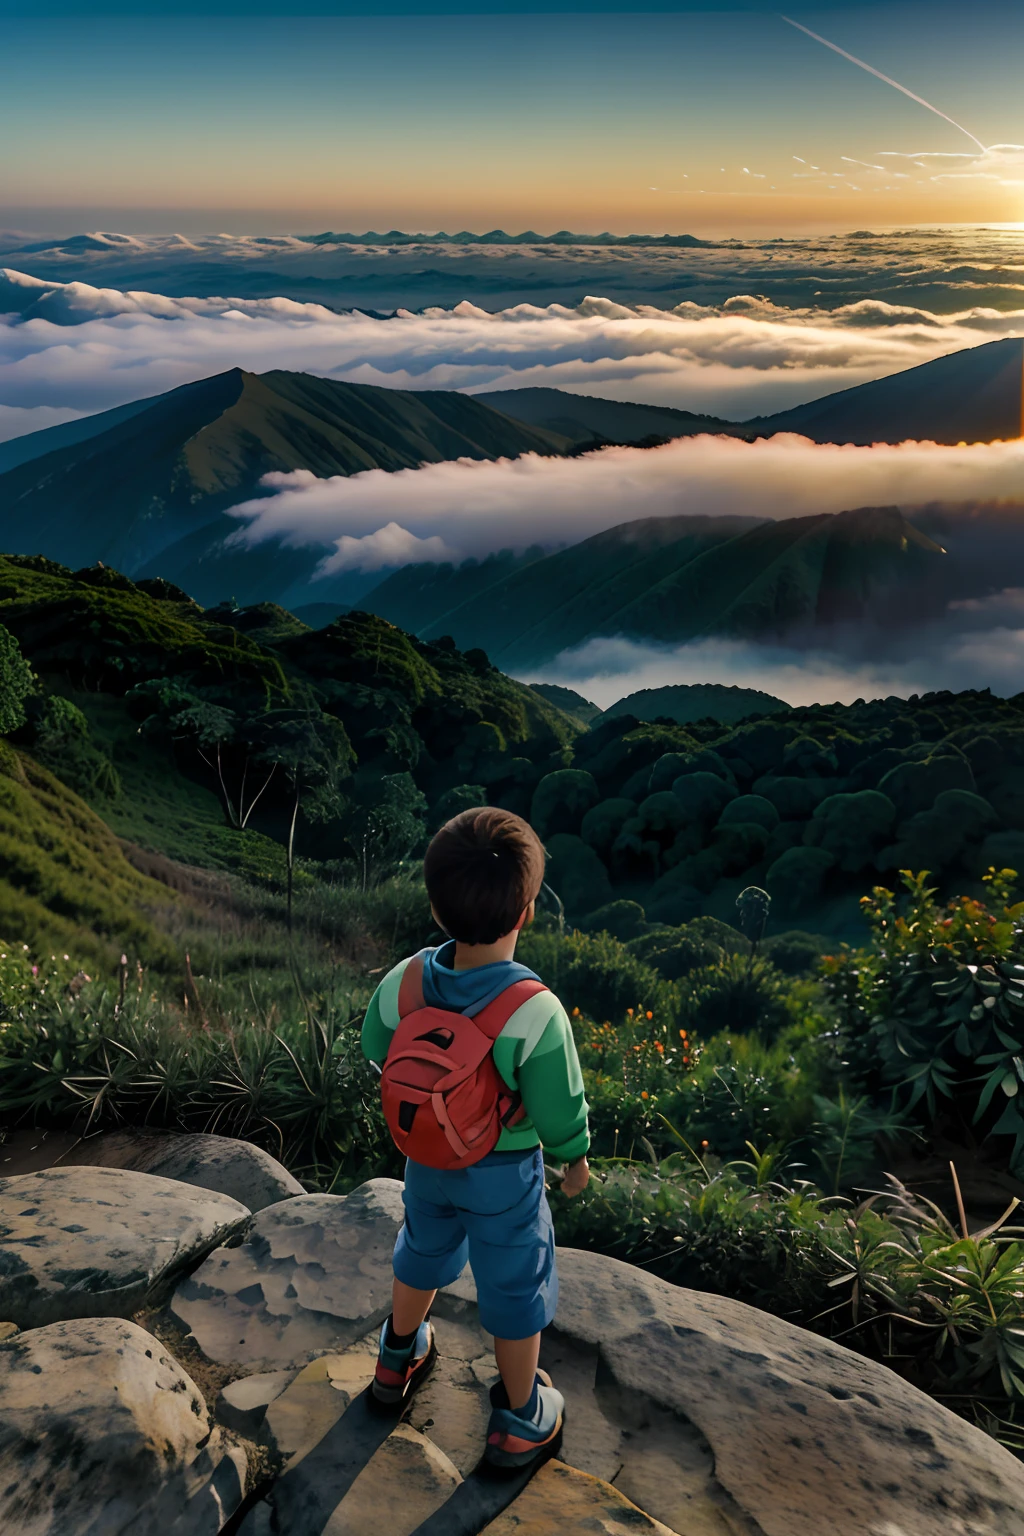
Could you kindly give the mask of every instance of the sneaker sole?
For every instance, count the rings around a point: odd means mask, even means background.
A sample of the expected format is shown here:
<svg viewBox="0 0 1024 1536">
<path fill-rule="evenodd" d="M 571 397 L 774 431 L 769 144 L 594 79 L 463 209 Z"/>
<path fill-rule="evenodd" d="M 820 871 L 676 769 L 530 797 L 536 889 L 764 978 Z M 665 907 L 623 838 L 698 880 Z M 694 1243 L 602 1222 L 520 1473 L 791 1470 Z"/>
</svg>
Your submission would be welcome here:
<svg viewBox="0 0 1024 1536">
<path fill-rule="evenodd" d="M 367 1404 L 372 1412 L 382 1417 L 400 1416 L 421 1384 L 431 1372 L 437 1360 L 437 1353 L 436 1341 L 432 1341 L 431 1347 L 427 1355 L 412 1374 L 403 1389 L 378 1389 L 376 1382 L 372 1383 L 367 1393 Z"/>
<path fill-rule="evenodd" d="M 551 1439 L 545 1442 L 534 1452 L 505 1452 L 488 1447 L 484 1454 L 481 1471 L 486 1471 L 496 1476 L 513 1476 L 527 1469 L 537 1469 L 545 1462 L 556 1456 L 561 1449 L 564 1430 L 564 1413 L 563 1418 Z"/>
</svg>

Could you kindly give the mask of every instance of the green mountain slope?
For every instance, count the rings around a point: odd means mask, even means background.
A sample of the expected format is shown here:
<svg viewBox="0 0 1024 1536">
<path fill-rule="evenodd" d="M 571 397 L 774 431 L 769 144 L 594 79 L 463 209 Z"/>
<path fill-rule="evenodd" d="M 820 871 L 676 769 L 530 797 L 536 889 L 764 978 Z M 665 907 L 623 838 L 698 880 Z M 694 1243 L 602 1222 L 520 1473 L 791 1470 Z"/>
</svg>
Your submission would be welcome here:
<svg viewBox="0 0 1024 1536">
<path fill-rule="evenodd" d="M 712 718 L 724 724 L 733 724 L 753 715 L 761 715 L 789 711 L 790 706 L 782 700 L 764 692 L 735 685 L 703 684 L 683 684 L 651 689 L 641 689 L 624 697 L 604 711 L 602 718 L 606 719 L 626 715 L 645 722 L 668 718 L 680 724 L 687 724 Z"/>
<path fill-rule="evenodd" d="M 782 413 L 745 422 L 746 432 L 768 435 L 779 432 L 796 432 L 817 441 L 862 444 L 922 439 L 947 444 L 1013 439 L 1022 435 L 1022 386 L 1024 382 L 1024 339 L 1006 338 L 963 350 L 886 378 L 841 391 Z"/>
<path fill-rule="evenodd" d="M 737 424 L 714 417 L 671 408 L 616 401 L 576 394 L 558 389 L 537 387 L 483 392 L 476 398 L 516 419 L 560 434 L 579 444 L 597 442 L 638 443 L 650 438 L 672 438 L 703 433 L 736 432 Z"/>
<path fill-rule="evenodd" d="M 481 645 L 500 666 L 517 670 L 540 664 L 594 637 L 616 635 L 671 643 L 712 635 L 767 637 L 844 622 L 891 622 L 928 612 L 942 602 L 945 557 L 941 547 L 916 529 L 894 508 L 869 508 L 840 514 L 767 522 L 749 518 L 661 518 L 627 523 L 483 584 L 456 609 L 447 605 L 455 577 L 449 568 L 438 577 L 434 615 L 425 622 L 433 568 L 422 567 L 415 578 L 400 571 L 361 601 L 363 606 L 397 623 L 414 624 L 404 605 L 405 583 L 416 580 L 415 621 L 425 638 L 450 633 L 460 646 Z M 478 574 L 465 573 L 464 588 Z"/>
<path fill-rule="evenodd" d="M 212 594 L 203 567 L 215 561 L 224 535 L 238 527 L 223 510 L 257 493 L 261 476 L 272 471 L 308 470 L 319 476 L 346 475 L 373 468 L 393 470 L 462 457 L 486 459 L 532 452 L 559 453 L 569 446 L 566 440 L 508 418 L 472 398 L 448 391 L 416 393 L 349 384 L 280 371 L 257 376 L 238 369 L 172 391 L 99 433 L 24 462 L 0 476 L 0 547 L 20 553 L 41 553 L 75 566 L 101 560 L 135 575 L 149 570 L 176 579 L 206 602 L 224 595 L 220 570 Z M 277 596 L 283 588 L 267 589 L 268 565 L 281 575 L 275 546 L 249 562 L 234 555 L 228 573 L 251 568 L 259 597 Z M 319 552 L 302 550 L 291 563 L 296 570 L 313 566 Z"/>
</svg>

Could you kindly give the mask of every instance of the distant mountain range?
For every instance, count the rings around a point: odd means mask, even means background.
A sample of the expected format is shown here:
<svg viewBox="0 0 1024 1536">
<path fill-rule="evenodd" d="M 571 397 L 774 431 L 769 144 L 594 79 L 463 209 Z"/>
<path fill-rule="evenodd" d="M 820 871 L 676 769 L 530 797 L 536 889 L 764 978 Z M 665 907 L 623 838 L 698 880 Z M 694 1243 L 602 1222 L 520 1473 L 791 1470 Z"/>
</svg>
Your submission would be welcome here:
<svg viewBox="0 0 1024 1536">
<path fill-rule="evenodd" d="M 22 461 L 0 476 L 0 548 L 11 553 L 41 553 L 75 567 L 101 560 L 133 576 L 160 574 L 180 584 L 201 602 L 213 603 L 232 593 L 243 603 L 276 596 L 315 565 L 323 550 L 281 550 L 275 543 L 250 550 L 225 549 L 223 541 L 240 527 L 224 510 L 258 493 L 260 477 L 271 471 L 310 470 L 317 476 L 346 475 L 377 467 L 390 471 L 458 458 L 493 459 L 526 453 L 559 454 L 571 446 L 567 439 L 508 417 L 472 397 L 453 391 L 410 392 L 342 383 L 282 370 L 256 375 L 235 369 L 145 401 L 14 441 Z"/>
<path fill-rule="evenodd" d="M 789 711 L 792 707 L 781 699 L 759 690 L 733 685 L 709 684 L 682 684 L 639 690 L 619 700 L 605 711 L 603 718 L 630 715 L 644 722 L 667 718 L 681 724 L 687 724 L 710 718 L 730 725 L 753 715 L 763 715 Z"/>
<path fill-rule="evenodd" d="M 502 669 L 522 672 L 597 637 L 620 636 L 674 644 L 712 636 L 775 637 L 849 623 L 897 624 L 941 608 L 945 600 L 946 562 L 943 547 L 913 526 L 895 506 L 775 521 L 738 517 L 674 517 L 645 519 L 619 525 L 554 554 L 499 558 L 464 566 L 406 566 L 359 600 L 360 606 L 430 640 L 449 634 L 460 648 L 482 647 Z"/>
<path fill-rule="evenodd" d="M 925 440 L 948 444 L 1020 438 L 1024 421 L 1024 338 L 1006 338 L 966 349 L 881 379 L 850 388 L 774 415 L 733 422 L 669 408 L 617 402 L 545 388 L 484 392 L 476 397 L 529 424 L 566 436 L 578 445 L 592 439 L 623 443 L 715 432 L 751 438 L 791 431 L 819 442 L 863 444 Z"/>
<path fill-rule="evenodd" d="M 1024 339 L 994 341 L 771 417 L 736 424 L 697 414 L 535 388 L 471 396 L 453 391 L 398 391 L 279 371 L 256 375 L 236 369 L 155 397 L 0 445 L 0 550 L 43 554 L 75 567 L 101 560 L 135 578 L 162 575 L 208 606 L 233 595 L 242 604 L 275 599 L 321 623 L 356 603 L 428 638 L 450 633 L 461 647 L 483 646 L 504 668 L 530 668 L 593 637 L 620 634 L 673 643 L 706 635 L 778 635 L 867 620 L 885 626 L 931 616 L 944 601 L 996 591 L 1023 569 L 1019 520 L 988 510 L 969 525 L 933 510 L 907 520 L 895 506 L 774 522 L 744 516 L 652 518 L 604 531 L 569 550 L 508 552 L 460 565 L 414 565 L 374 574 L 352 572 L 322 584 L 310 580 L 327 546 L 289 548 L 277 539 L 249 547 L 229 542 L 240 526 L 228 509 L 261 493 L 260 480 L 269 471 L 305 470 L 322 477 L 375 469 L 391 471 L 448 460 L 576 453 L 604 443 L 640 443 L 713 430 L 751 438 L 785 430 L 836 443 L 930 438 L 944 443 L 1020 436 Z"/>
</svg>

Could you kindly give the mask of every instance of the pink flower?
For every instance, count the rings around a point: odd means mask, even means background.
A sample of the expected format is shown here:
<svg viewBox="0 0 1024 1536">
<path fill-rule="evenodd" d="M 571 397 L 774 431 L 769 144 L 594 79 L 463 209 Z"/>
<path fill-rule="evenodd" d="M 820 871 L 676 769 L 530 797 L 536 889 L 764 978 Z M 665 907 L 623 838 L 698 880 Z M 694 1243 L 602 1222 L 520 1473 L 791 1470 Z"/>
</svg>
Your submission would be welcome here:
<svg viewBox="0 0 1024 1536">
<path fill-rule="evenodd" d="M 33 965 L 31 968 L 32 975 L 37 977 L 39 968 L 38 965 Z"/>
</svg>

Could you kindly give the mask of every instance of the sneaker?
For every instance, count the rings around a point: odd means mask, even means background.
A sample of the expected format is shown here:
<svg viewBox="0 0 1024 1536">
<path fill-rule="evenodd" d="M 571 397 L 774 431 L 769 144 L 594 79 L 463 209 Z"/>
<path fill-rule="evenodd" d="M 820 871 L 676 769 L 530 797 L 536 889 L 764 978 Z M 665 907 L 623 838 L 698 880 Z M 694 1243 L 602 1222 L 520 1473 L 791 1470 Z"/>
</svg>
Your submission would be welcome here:
<svg viewBox="0 0 1024 1536">
<path fill-rule="evenodd" d="M 433 1325 L 426 1319 L 420 1326 L 412 1345 L 404 1351 L 390 1347 L 386 1343 L 388 1321 L 381 1328 L 378 1359 L 371 1389 L 371 1404 L 381 1410 L 397 1412 L 403 1407 L 433 1367 L 437 1356 Z"/>
<path fill-rule="evenodd" d="M 485 1461 L 493 1468 L 514 1471 L 545 1460 L 556 1454 L 561 1444 L 564 1416 L 564 1397 L 553 1386 L 546 1372 L 537 1370 L 539 1406 L 535 1419 L 522 1418 L 509 1408 L 507 1393 L 500 1382 L 491 1391 L 492 1410 L 488 1427 Z"/>
</svg>

